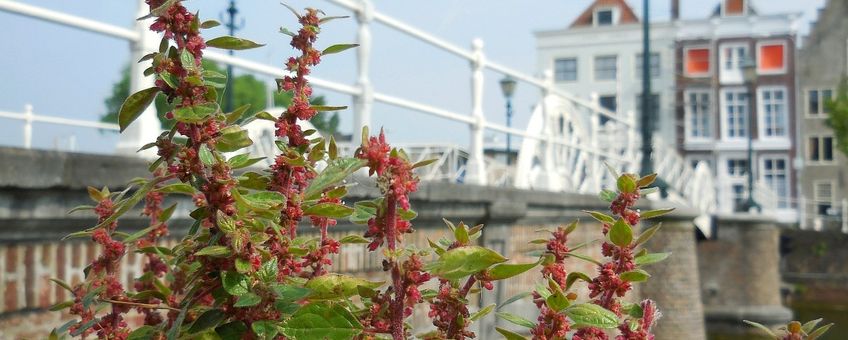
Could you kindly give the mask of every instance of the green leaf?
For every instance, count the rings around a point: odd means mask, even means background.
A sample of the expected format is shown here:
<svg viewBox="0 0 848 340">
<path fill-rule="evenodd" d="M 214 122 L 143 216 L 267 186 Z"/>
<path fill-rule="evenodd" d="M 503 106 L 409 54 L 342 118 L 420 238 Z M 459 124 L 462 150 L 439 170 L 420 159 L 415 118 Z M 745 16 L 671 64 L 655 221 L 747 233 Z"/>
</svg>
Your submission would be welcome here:
<svg viewBox="0 0 848 340">
<path fill-rule="evenodd" d="M 205 29 L 213 28 L 219 26 L 220 24 L 218 21 L 214 20 L 206 20 L 200 24 L 200 28 Z"/>
<path fill-rule="evenodd" d="M 241 154 L 231 157 L 228 162 L 230 165 L 231 169 L 238 169 L 247 167 L 265 159 L 265 157 L 251 158 L 249 153 L 244 153 L 246 154 Z"/>
<path fill-rule="evenodd" d="M 533 262 L 535 263 L 517 264 L 498 264 L 493 266 L 489 271 L 489 277 L 495 280 L 500 280 L 505 279 L 516 276 L 525 272 L 535 267 L 539 262 Z"/>
<path fill-rule="evenodd" d="M 611 190 L 605 189 L 604 189 L 599 193 L 599 198 L 603 201 L 612 203 L 617 197 L 617 193 Z"/>
<path fill-rule="evenodd" d="M 151 87 L 132 94 L 125 100 L 120 109 L 118 115 L 118 121 L 121 133 L 134 121 L 137 119 L 144 110 L 152 103 L 156 96 L 160 91 L 158 87 Z"/>
<path fill-rule="evenodd" d="M 261 301 L 261 297 L 253 293 L 248 292 L 246 294 L 239 296 L 238 301 L 232 306 L 237 307 L 248 307 L 258 305 Z"/>
<path fill-rule="evenodd" d="M 278 265 L 277 258 L 273 258 L 269 260 L 262 263 L 257 273 L 259 279 L 265 282 L 271 282 L 276 280 L 278 271 Z"/>
<path fill-rule="evenodd" d="M 521 326 L 528 328 L 534 328 L 535 324 L 531 321 L 523 317 L 513 314 L 505 312 L 497 312 L 496 315 L 501 318 L 507 321 L 516 325 Z"/>
<path fill-rule="evenodd" d="M 252 264 L 247 260 L 240 258 L 236 258 L 235 261 L 235 267 L 237 272 L 242 273 L 248 273 L 252 271 Z"/>
<path fill-rule="evenodd" d="M 51 281 L 55 283 L 61 287 L 67 290 L 72 293 L 74 292 L 70 285 L 68 284 L 64 281 L 60 279 L 54 278 L 50 278 L 50 282 Z"/>
<path fill-rule="evenodd" d="M 831 328 L 834 324 L 830 323 L 815 330 L 811 332 L 807 338 L 807 340 L 815 340 L 817 339 Z"/>
<path fill-rule="evenodd" d="M 567 256 L 572 257 L 579 259 L 598 265 L 602 265 L 600 262 L 591 257 L 585 255 L 573 253 L 568 253 Z"/>
<path fill-rule="evenodd" d="M 346 50 L 352 48 L 359 46 L 358 44 L 337 44 L 328 47 L 324 49 L 321 53 L 323 55 L 338 53 Z"/>
<path fill-rule="evenodd" d="M 616 314 L 600 306 L 589 303 L 584 303 L 573 305 L 565 309 L 564 313 L 572 320 L 572 327 L 577 328 L 594 327 L 604 329 L 610 329 L 615 328 L 620 324 Z"/>
<path fill-rule="evenodd" d="M 173 110 L 174 118 L 175 119 L 180 122 L 191 123 L 199 123 L 204 121 L 211 115 L 218 111 L 218 105 L 215 103 L 205 103 L 192 106 L 179 107 Z"/>
<path fill-rule="evenodd" d="M 241 106 L 240 106 L 231 112 L 226 114 L 226 123 L 231 124 L 235 122 L 241 118 L 244 114 L 249 109 L 251 105 L 249 104 L 245 104 Z"/>
<path fill-rule="evenodd" d="M 138 231 L 123 239 L 122 242 L 127 243 L 133 242 L 134 241 L 140 238 L 145 236 L 153 230 L 159 227 L 159 225 L 153 225 L 139 231 Z"/>
<path fill-rule="evenodd" d="M 233 50 L 242 50 L 255 48 L 260 47 L 265 45 L 263 44 L 258 44 L 252 41 L 246 39 L 238 38 L 230 36 L 222 36 L 206 41 L 206 45 L 210 47 Z"/>
<path fill-rule="evenodd" d="M 227 316 L 222 310 L 218 309 L 210 309 L 205 312 L 199 316 L 189 329 L 189 333 L 197 333 L 217 326 L 220 322 L 224 321 Z"/>
<path fill-rule="evenodd" d="M 370 243 L 370 241 L 359 235 L 347 235 L 338 241 L 342 244 L 365 244 Z"/>
<path fill-rule="evenodd" d="M 469 316 L 469 320 L 472 321 L 476 321 L 485 316 L 493 311 L 496 305 L 495 304 L 491 304 L 482 308 L 473 314 Z"/>
<path fill-rule="evenodd" d="M 657 217 L 665 215 L 676 209 L 673 208 L 669 208 L 665 209 L 660 209 L 647 211 L 643 212 L 640 214 L 640 218 L 644 219 L 648 219 Z"/>
<path fill-rule="evenodd" d="M 182 67 L 187 70 L 195 70 L 197 67 L 194 56 L 186 49 L 185 48 L 181 50 L 180 55 L 180 62 Z"/>
<path fill-rule="evenodd" d="M 619 191 L 625 193 L 631 193 L 635 192 L 637 188 L 635 180 L 632 175 L 628 174 L 624 174 L 619 176 L 617 182 L 617 186 Z"/>
<path fill-rule="evenodd" d="M 352 223 L 357 224 L 367 224 L 368 220 L 375 216 L 377 212 L 377 208 L 373 201 L 361 201 L 354 203 L 354 210 L 349 219 Z"/>
<path fill-rule="evenodd" d="M 311 107 L 313 108 L 313 109 L 319 112 L 333 111 L 337 111 L 347 109 L 347 106 L 332 106 L 316 105 Z"/>
<path fill-rule="evenodd" d="M 331 299 L 342 299 L 357 295 L 358 291 L 357 287 L 361 286 L 366 288 L 375 289 L 383 285 L 384 281 L 376 282 L 341 274 L 333 273 L 312 278 L 303 286 L 312 291 L 310 298 L 318 300 Z"/>
<path fill-rule="evenodd" d="M 546 298 L 545 301 L 546 305 L 551 309 L 556 312 L 558 312 L 564 309 L 570 305 L 570 302 L 561 290 L 557 292 L 555 292 Z"/>
<path fill-rule="evenodd" d="M 319 216 L 333 218 L 343 218 L 349 216 L 353 213 L 354 209 L 345 205 L 337 203 L 328 203 L 320 203 L 310 206 L 303 210 L 303 214 L 309 216 Z"/>
<path fill-rule="evenodd" d="M 600 212 L 594 211 L 584 211 L 600 222 L 604 223 L 611 224 L 615 223 L 615 219 L 612 217 Z"/>
<path fill-rule="evenodd" d="M 230 126 L 230 127 L 223 129 L 220 136 L 217 141 L 216 147 L 219 151 L 226 152 L 232 152 L 251 145 L 254 143 L 250 138 L 248 131 L 238 126 Z"/>
<path fill-rule="evenodd" d="M 213 71 L 209 70 L 204 70 L 202 74 L 203 75 L 204 85 L 211 86 L 217 88 L 226 88 L 227 76 L 218 72 Z"/>
<path fill-rule="evenodd" d="M 526 337 L 513 332 L 503 328 L 497 327 L 496 326 L 496 331 L 500 333 L 507 340 L 524 340 L 528 339 Z"/>
<path fill-rule="evenodd" d="M 497 310 L 499 310 L 505 306 L 522 299 L 527 297 L 528 296 L 532 295 L 532 293 L 530 292 L 524 292 L 517 294 L 514 296 L 501 303 L 497 308 Z"/>
<path fill-rule="evenodd" d="M 610 229 L 609 234 L 610 241 L 614 244 L 620 247 L 625 247 L 629 246 L 633 239 L 632 228 L 623 219 L 619 219 L 614 223 Z"/>
<path fill-rule="evenodd" d="M 816 325 L 822 321 L 822 317 L 818 319 L 812 320 L 807 322 L 803 324 L 802 329 L 802 330 L 805 334 L 809 334 L 815 329 Z"/>
<path fill-rule="evenodd" d="M 764 325 L 761 324 L 756 322 L 745 320 L 743 320 L 743 322 L 750 325 L 760 329 L 761 330 L 762 330 L 772 337 L 778 338 L 777 337 L 777 335 L 770 329 Z"/>
<path fill-rule="evenodd" d="M 500 254 L 490 249 L 477 246 L 463 246 L 448 251 L 441 255 L 437 261 L 428 265 L 431 274 L 450 280 L 460 279 L 480 272 L 495 264 L 507 261 L 507 259 Z"/>
<path fill-rule="evenodd" d="M 128 335 L 127 340 L 148 340 L 153 339 L 153 337 L 159 329 L 152 327 L 154 326 L 146 325 L 138 328 L 133 331 Z"/>
<path fill-rule="evenodd" d="M 283 195 L 277 192 L 264 191 L 251 194 L 241 196 L 245 201 L 249 205 L 256 208 L 261 209 L 267 210 L 276 207 L 281 206 L 285 203 L 285 199 Z"/>
<path fill-rule="evenodd" d="M 414 169 L 426 166 L 436 162 L 440 159 L 436 158 L 433 158 L 435 159 L 430 159 L 417 162 L 414 164 L 413 164 L 411 168 Z"/>
<path fill-rule="evenodd" d="M 644 312 L 642 308 L 639 304 L 633 303 L 624 303 L 626 304 L 622 304 L 622 311 L 623 311 L 628 315 L 634 318 L 642 318 L 644 314 Z"/>
<path fill-rule="evenodd" d="M 566 281 L 566 285 L 565 290 L 569 290 L 571 287 L 578 279 L 587 282 L 592 282 L 592 280 L 589 276 L 584 273 L 580 272 L 572 272 L 567 275 Z"/>
<path fill-rule="evenodd" d="M 244 334 L 247 330 L 246 325 L 241 321 L 235 321 L 220 326 L 215 328 L 215 332 L 223 339 L 241 339 Z"/>
<path fill-rule="evenodd" d="M 642 282 L 646 281 L 651 276 L 647 272 L 641 269 L 636 269 L 634 270 L 625 272 L 620 274 L 620 278 L 625 281 L 632 282 Z"/>
<path fill-rule="evenodd" d="M 215 163 L 215 159 L 213 154 L 212 153 L 208 148 L 206 144 L 202 144 L 199 149 L 199 153 L 198 155 L 202 163 L 209 166 L 213 165 Z"/>
<path fill-rule="evenodd" d="M 669 257 L 671 253 L 667 252 L 662 253 L 654 253 L 646 254 L 635 257 L 634 261 L 636 265 L 646 265 L 656 263 L 664 260 Z"/>
<path fill-rule="evenodd" d="M 316 177 L 305 190 L 305 197 L 310 198 L 322 192 L 327 188 L 335 185 L 343 180 L 366 164 L 364 160 L 353 158 L 340 158 L 336 160 L 329 162 L 328 166 L 320 173 Z"/>
<path fill-rule="evenodd" d="M 222 284 L 225 290 L 231 295 L 236 296 L 240 296 L 248 293 L 250 286 L 250 279 L 246 276 L 242 274 L 235 272 L 230 271 L 226 271 L 222 273 Z"/>
<path fill-rule="evenodd" d="M 280 300 L 291 302 L 296 302 L 301 300 L 309 296 L 312 292 L 310 289 L 302 287 L 280 284 L 272 284 L 271 288 Z"/>
<path fill-rule="evenodd" d="M 281 328 L 283 334 L 292 339 L 313 339 L 344 340 L 353 339 L 362 332 L 363 327 L 354 315 L 340 304 L 331 304 L 324 302 L 319 303 L 312 303 L 305 306 L 296 311 L 285 323 Z"/>
<path fill-rule="evenodd" d="M 191 185 L 184 183 L 174 183 L 162 187 L 155 190 L 161 193 L 169 194 L 174 193 L 180 193 L 189 195 L 193 195 L 195 193 L 195 189 Z"/>
<path fill-rule="evenodd" d="M 252 322 L 251 327 L 253 331 L 258 337 L 260 339 L 273 339 L 279 332 L 277 325 L 277 321 L 269 320 L 264 320 L 260 321 L 256 321 Z"/>
<path fill-rule="evenodd" d="M 67 300 L 69 301 L 60 302 L 55 304 L 50 307 L 49 308 L 50 311 L 58 311 L 72 306 L 75 302 L 72 300 Z"/>
<path fill-rule="evenodd" d="M 642 244 L 646 242 L 661 228 L 662 224 L 661 223 L 647 229 L 640 234 L 635 243 L 637 246 Z"/>
<path fill-rule="evenodd" d="M 207 246 L 195 253 L 195 256 L 201 256 L 222 257 L 227 257 L 233 254 L 230 248 L 226 246 L 216 245 L 211 246 Z"/>
<path fill-rule="evenodd" d="M 657 173 L 653 173 L 640 178 L 637 182 L 637 187 L 642 188 L 654 183 L 657 177 Z"/>
</svg>

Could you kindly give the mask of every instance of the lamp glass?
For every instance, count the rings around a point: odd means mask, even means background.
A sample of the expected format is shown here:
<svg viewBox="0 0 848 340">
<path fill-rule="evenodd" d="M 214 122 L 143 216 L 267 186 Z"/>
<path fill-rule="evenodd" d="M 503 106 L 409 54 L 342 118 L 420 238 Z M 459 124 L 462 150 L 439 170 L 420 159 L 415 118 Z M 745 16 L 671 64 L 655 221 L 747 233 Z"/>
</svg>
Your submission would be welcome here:
<svg viewBox="0 0 848 340">
<path fill-rule="evenodd" d="M 511 98 L 514 94 L 517 82 L 511 77 L 507 76 L 500 81 L 500 84 L 503 95 L 508 98 Z"/>
</svg>

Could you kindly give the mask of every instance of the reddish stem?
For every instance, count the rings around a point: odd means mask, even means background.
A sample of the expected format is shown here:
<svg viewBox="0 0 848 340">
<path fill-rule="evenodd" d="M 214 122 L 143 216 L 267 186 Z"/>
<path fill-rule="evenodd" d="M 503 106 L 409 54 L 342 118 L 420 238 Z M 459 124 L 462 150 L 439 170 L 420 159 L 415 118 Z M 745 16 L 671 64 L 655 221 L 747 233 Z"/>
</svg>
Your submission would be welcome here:
<svg viewBox="0 0 848 340">
<path fill-rule="evenodd" d="M 469 278 L 461 289 L 459 293 L 460 298 L 465 298 L 469 292 L 476 282 L 476 278 L 473 276 L 469 277 Z M 455 339 L 457 330 L 456 316 L 454 315 L 446 334 L 448 339 Z"/>
<path fill-rule="evenodd" d="M 394 257 L 394 253 L 396 249 L 396 242 L 397 198 L 392 193 L 386 194 L 386 212 L 385 216 L 386 226 L 386 236 L 390 253 L 392 253 L 392 275 L 394 298 L 390 303 L 391 313 L 391 329 L 393 340 L 400 340 L 404 339 L 404 298 L 405 292 L 398 262 Z"/>
</svg>

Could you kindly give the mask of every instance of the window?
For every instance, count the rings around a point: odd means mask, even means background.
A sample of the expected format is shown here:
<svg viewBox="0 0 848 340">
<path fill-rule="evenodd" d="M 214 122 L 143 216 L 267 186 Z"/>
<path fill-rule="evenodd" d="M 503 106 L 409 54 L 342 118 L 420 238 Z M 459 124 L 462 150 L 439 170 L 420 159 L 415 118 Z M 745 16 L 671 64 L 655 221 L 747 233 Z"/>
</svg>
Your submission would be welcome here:
<svg viewBox="0 0 848 340">
<path fill-rule="evenodd" d="M 690 48 L 685 50 L 685 72 L 687 76 L 705 76 L 709 74 L 710 70 L 710 52 L 709 48 Z"/>
<path fill-rule="evenodd" d="M 826 104 L 828 101 L 832 100 L 833 93 L 833 89 L 812 89 L 807 92 L 807 114 L 813 116 L 823 116 L 827 113 Z"/>
<path fill-rule="evenodd" d="M 834 141 L 832 136 L 817 136 L 813 137 L 809 137 L 807 145 L 807 157 L 810 162 L 832 162 L 834 155 Z"/>
<path fill-rule="evenodd" d="M 826 216 L 831 214 L 834 200 L 833 191 L 834 185 L 832 181 L 813 181 L 814 201 L 816 208 L 816 214 L 822 216 Z"/>
<path fill-rule="evenodd" d="M 722 16 L 735 16 L 744 15 L 747 11 L 746 0 L 724 0 L 722 8 Z"/>
<path fill-rule="evenodd" d="M 577 58 L 561 58 L 555 60 L 554 64 L 555 74 L 555 80 L 559 82 L 566 81 L 577 81 Z"/>
<path fill-rule="evenodd" d="M 740 139 L 748 136 L 748 110 L 749 101 L 747 92 L 743 90 L 726 89 L 722 91 L 722 98 L 723 132 L 723 138 L 728 139 Z"/>
<path fill-rule="evenodd" d="M 787 165 L 788 161 L 785 157 L 765 156 L 762 159 L 762 165 L 761 177 L 771 190 L 776 194 L 778 203 L 778 208 L 788 208 L 789 189 Z"/>
<path fill-rule="evenodd" d="M 613 25 L 615 21 L 615 16 L 614 9 L 610 8 L 604 8 L 602 9 L 597 9 L 594 14 L 594 22 L 595 26 L 606 26 Z"/>
<path fill-rule="evenodd" d="M 660 76 L 660 69 L 661 65 L 659 53 L 650 53 L 650 73 L 652 78 L 656 78 Z M 641 80 L 642 76 L 643 58 L 643 54 L 639 53 L 636 57 L 635 69 L 636 71 L 636 78 Z"/>
<path fill-rule="evenodd" d="M 613 112 L 613 113 L 617 112 L 617 99 L 616 95 L 605 95 L 599 97 L 599 105 L 603 108 Z M 599 119 L 599 123 L 602 125 L 609 121 L 609 117 L 605 115 L 600 115 Z"/>
<path fill-rule="evenodd" d="M 660 95 L 655 93 L 651 95 L 651 103 L 650 111 L 651 115 L 650 120 L 651 124 L 650 129 L 656 130 L 657 127 L 660 108 Z M 641 92 L 636 97 L 635 104 L 636 102 L 636 111 L 640 118 L 642 114 L 642 105 L 643 101 Z"/>
<path fill-rule="evenodd" d="M 763 138 L 788 137 L 788 126 L 786 98 L 786 92 L 784 88 L 761 88 L 759 91 L 760 112 L 762 113 L 760 116 L 759 133 Z"/>
<path fill-rule="evenodd" d="M 686 137 L 693 139 L 708 139 L 712 137 L 711 128 L 710 92 L 706 90 L 700 90 L 696 91 L 687 91 L 685 106 L 687 120 L 686 131 L 687 129 Z"/>
<path fill-rule="evenodd" d="M 766 74 L 783 73 L 786 71 L 785 56 L 785 43 L 781 42 L 774 43 L 766 43 L 758 44 L 758 53 L 757 58 L 758 72 Z"/>
<path fill-rule="evenodd" d="M 743 63 L 748 57 L 748 44 L 743 44 L 735 43 L 733 44 L 723 44 L 721 47 L 721 52 L 719 57 L 720 69 L 720 81 L 723 83 L 742 83 L 744 79 L 742 68 Z"/>
<path fill-rule="evenodd" d="M 617 56 L 599 56 L 594 58 L 594 62 L 595 80 L 617 80 Z"/>
<path fill-rule="evenodd" d="M 727 171 L 729 176 L 736 177 L 743 177 L 747 176 L 748 168 L 748 163 L 746 159 L 728 159 L 727 164 Z"/>
</svg>

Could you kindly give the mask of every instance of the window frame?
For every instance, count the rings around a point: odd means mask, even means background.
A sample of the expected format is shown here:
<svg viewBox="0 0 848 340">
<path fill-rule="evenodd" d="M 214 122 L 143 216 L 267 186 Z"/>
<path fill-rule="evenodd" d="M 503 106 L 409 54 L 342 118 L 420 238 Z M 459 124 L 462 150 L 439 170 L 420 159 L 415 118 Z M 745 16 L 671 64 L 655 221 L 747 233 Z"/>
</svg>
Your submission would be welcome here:
<svg viewBox="0 0 848 340">
<path fill-rule="evenodd" d="M 749 119 L 751 119 L 750 94 L 746 87 L 735 86 L 733 87 L 724 87 L 719 92 L 720 97 L 718 101 L 719 105 L 720 115 L 721 120 L 719 124 L 721 130 L 720 133 L 721 140 L 726 141 L 742 141 L 747 139 L 751 131 L 749 131 L 750 125 Z M 744 136 L 735 136 L 731 137 L 729 134 L 728 114 L 726 99 L 727 92 L 741 93 L 745 93 L 748 98 L 744 102 L 746 110 L 744 117 L 744 126 L 742 127 L 746 133 Z"/>
<path fill-rule="evenodd" d="M 812 134 L 805 136 L 805 145 L 804 158 L 808 165 L 832 165 L 836 164 L 836 152 L 835 137 L 831 134 Z M 825 138 L 831 138 L 831 151 L 830 149 L 831 159 L 827 161 L 824 156 L 825 154 L 825 147 L 824 142 Z M 819 156 L 817 160 L 812 159 L 811 147 L 813 138 L 815 140 L 815 144 L 817 145 Z"/>
<path fill-rule="evenodd" d="M 619 56 L 615 54 L 604 54 L 600 55 L 595 55 L 592 59 L 592 72 L 593 80 L 597 82 L 613 82 L 618 81 L 620 65 L 619 64 Z M 598 79 L 598 71 L 597 67 L 599 58 L 614 58 L 615 62 L 614 65 L 614 69 L 615 73 L 612 79 Z"/>
<path fill-rule="evenodd" d="M 685 141 L 710 141 L 714 139 L 716 135 L 714 131 L 715 126 L 713 117 L 715 111 L 713 110 L 714 104 L 713 95 L 713 91 L 708 88 L 693 88 L 684 90 L 684 135 Z M 692 120 L 693 116 L 692 108 L 692 104 L 689 99 L 693 94 L 699 97 L 705 93 L 707 96 L 707 102 L 708 104 L 706 112 L 701 112 L 700 114 L 706 115 L 707 120 L 706 129 L 706 136 L 693 136 L 691 132 L 693 132 Z"/>
<path fill-rule="evenodd" d="M 757 125 L 758 139 L 763 140 L 782 140 L 790 138 L 789 123 L 790 116 L 789 97 L 788 89 L 784 86 L 761 86 L 757 88 Z M 770 136 L 766 134 L 766 126 L 765 121 L 766 115 L 764 95 L 766 91 L 774 92 L 779 91 L 783 92 L 783 100 L 782 104 L 784 109 L 783 112 L 783 128 L 784 134 L 781 136 Z M 771 101 L 775 101 L 772 97 Z"/>
<path fill-rule="evenodd" d="M 662 71 L 662 56 L 660 52 L 654 52 L 650 52 L 651 58 L 650 73 L 651 71 L 651 79 L 656 79 L 661 77 Z M 642 63 L 640 59 L 644 53 L 640 52 L 635 54 L 634 59 L 634 66 L 633 73 L 634 79 L 638 80 L 641 79 Z M 654 64 L 653 64 L 656 59 L 656 74 L 654 71 Z M 656 58 L 653 57 L 656 56 Z"/>
<path fill-rule="evenodd" d="M 557 57 L 553 59 L 554 79 L 555 82 L 560 83 L 575 82 L 579 81 L 579 59 L 575 56 L 571 56 L 567 57 Z M 557 78 L 557 61 L 568 61 L 573 59 L 574 65 L 574 80 L 561 80 Z"/>
<path fill-rule="evenodd" d="M 833 87 L 820 87 L 813 86 L 809 87 L 806 87 L 803 92 L 804 104 L 803 102 L 804 110 L 804 114 L 805 118 L 815 118 L 822 119 L 828 116 L 825 110 L 825 105 L 823 93 L 825 91 L 830 91 L 832 100 L 837 89 Z M 818 112 L 815 113 L 811 112 L 809 104 L 810 104 L 810 91 L 816 91 L 818 99 Z"/>
<path fill-rule="evenodd" d="M 748 14 L 748 0 L 740 0 L 743 2 L 742 5 L 742 13 L 738 14 L 730 14 L 728 15 L 726 11 L 727 1 L 730 1 L 728 0 L 722 0 L 720 5 L 721 9 L 721 16 L 724 17 L 732 17 L 747 16 Z"/>
<path fill-rule="evenodd" d="M 592 21 L 594 27 L 603 27 L 614 26 L 618 23 L 619 19 L 618 7 L 608 6 L 600 6 L 593 9 Z M 611 20 L 610 24 L 606 24 L 602 25 L 599 22 L 598 17 L 598 13 L 604 11 L 610 11 L 611 15 Z"/>
<path fill-rule="evenodd" d="M 708 77 L 712 74 L 714 66 L 713 65 L 713 48 L 709 45 L 692 45 L 690 46 L 685 46 L 683 49 L 683 73 L 686 77 L 695 78 L 701 78 Z M 690 73 L 687 66 L 688 62 L 688 56 L 690 50 L 707 50 L 707 54 L 708 58 L 707 60 L 708 64 L 707 71 L 700 73 Z"/>
<path fill-rule="evenodd" d="M 718 46 L 718 75 L 721 83 L 730 84 L 740 84 L 744 83 L 744 72 L 741 67 L 742 65 L 743 59 L 735 58 L 735 69 L 725 69 L 725 64 L 727 61 L 725 54 L 725 49 L 733 49 L 734 54 L 741 46 L 745 51 L 745 55 L 743 58 L 751 55 L 751 51 L 750 44 L 746 42 L 727 42 Z"/>
<path fill-rule="evenodd" d="M 762 41 L 757 41 L 756 46 L 756 67 L 757 75 L 775 75 L 786 74 L 788 69 L 789 58 L 788 43 L 784 40 L 764 40 Z M 781 70 L 761 70 L 762 60 L 762 55 L 761 51 L 762 47 L 767 46 L 771 46 L 774 45 L 782 45 L 783 49 L 783 64 Z"/>
<path fill-rule="evenodd" d="M 770 188 L 776 194 L 778 201 L 778 209 L 787 209 L 791 208 L 791 204 L 790 204 L 792 192 L 791 183 L 791 166 L 788 155 L 778 154 L 764 154 L 759 156 L 758 164 L 759 166 L 757 178 Z M 786 193 L 786 197 L 781 197 L 775 188 L 771 187 L 769 182 L 765 179 L 767 175 L 775 176 L 779 174 L 772 169 L 770 174 L 766 174 L 765 163 L 769 160 L 774 161 L 776 166 L 777 160 L 782 160 L 784 164 L 783 170 Z"/>
<path fill-rule="evenodd" d="M 813 200 L 814 210 L 815 216 L 821 217 L 832 216 L 834 215 L 826 214 L 823 215 L 819 213 L 819 203 L 829 203 L 830 209 L 834 209 L 836 201 L 836 195 L 835 191 L 836 187 L 836 181 L 830 180 L 812 180 L 813 194 Z M 830 200 L 823 200 L 819 199 L 819 184 L 826 184 L 830 186 Z"/>
</svg>

